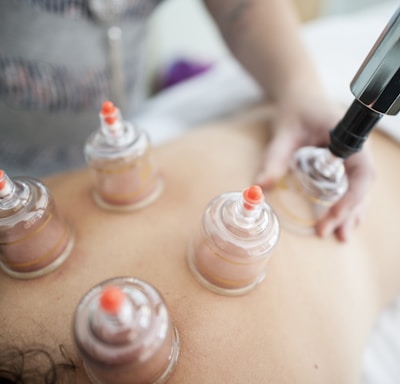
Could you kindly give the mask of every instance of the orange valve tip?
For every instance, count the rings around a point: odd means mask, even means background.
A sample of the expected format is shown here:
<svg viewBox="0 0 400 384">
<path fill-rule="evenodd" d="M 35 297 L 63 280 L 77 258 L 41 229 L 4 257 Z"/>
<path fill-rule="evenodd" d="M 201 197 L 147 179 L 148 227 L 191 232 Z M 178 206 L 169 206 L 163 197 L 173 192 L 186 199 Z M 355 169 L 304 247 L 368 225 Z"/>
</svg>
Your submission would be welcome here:
<svg viewBox="0 0 400 384">
<path fill-rule="evenodd" d="M 262 202 L 264 198 L 263 192 L 260 186 L 256 185 L 253 185 L 247 189 L 243 192 L 243 196 L 246 202 L 250 204 L 258 204 Z"/>
<path fill-rule="evenodd" d="M 105 122 L 109 125 L 110 125 L 114 124 L 117 119 L 118 118 L 114 115 L 112 116 L 106 116 L 104 119 Z"/>
<path fill-rule="evenodd" d="M 5 173 L 4 171 L 0 169 L 0 190 L 4 188 L 7 182 L 5 177 Z"/>
<path fill-rule="evenodd" d="M 106 312 L 110 314 L 116 314 L 120 309 L 125 298 L 125 295 L 120 288 L 116 287 L 108 287 L 103 290 L 100 299 L 100 305 L 102 309 Z"/>
<path fill-rule="evenodd" d="M 102 105 L 102 111 L 101 109 L 102 114 L 108 115 L 114 113 L 116 111 L 116 107 L 114 105 L 111 101 L 105 101 Z"/>
</svg>

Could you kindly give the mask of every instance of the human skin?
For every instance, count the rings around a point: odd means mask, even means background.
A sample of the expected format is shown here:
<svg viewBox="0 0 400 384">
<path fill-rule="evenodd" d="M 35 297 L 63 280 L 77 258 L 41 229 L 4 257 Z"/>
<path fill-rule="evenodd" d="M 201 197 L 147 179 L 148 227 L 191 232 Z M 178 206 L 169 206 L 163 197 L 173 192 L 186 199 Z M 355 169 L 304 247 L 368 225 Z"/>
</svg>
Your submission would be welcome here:
<svg viewBox="0 0 400 384">
<path fill-rule="evenodd" d="M 204 209 L 210 199 L 223 192 L 240 191 L 252 184 L 258 169 L 260 155 L 269 137 L 268 127 L 274 111 L 262 108 L 231 120 L 192 130 L 177 140 L 154 149 L 155 158 L 161 166 L 166 187 L 159 199 L 143 210 L 127 213 L 112 213 L 99 208 L 90 197 L 91 182 L 87 169 L 71 173 L 57 175 L 46 180 L 61 212 L 76 230 L 76 246 L 63 266 L 51 274 L 39 279 L 20 281 L 3 275 L 0 280 L 0 324 L 2 331 L 1 345 L 14 344 L 24 349 L 38 344 L 51 351 L 62 345 L 77 360 L 72 338 L 71 325 L 73 312 L 82 295 L 99 282 L 112 277 L 129 275 L 148 281 L 156 287 L 164 297 L 180 336 L 181 346 L 178 363 L 168 383 L 281 383 L 359 383 L 362 356 L 367 340 L 379 313 L 400 292 L 398 223 L 400 183 L 396 177 L 400 156 L 399 146 L 379 132 L 373 132 L 370 139 L 379 176 L 369 192 L 370 205 L 367 216 L 348 242 L 340 243 L 333 237 L 299 236 L 282 229 L 279 241 L 272 253 L 265 280 L 253 290 L 242 296 L 228 297 L 212 293 L 199 284 L 187 269 L 186 256 L 188 242 L 197 227 Z M 82 365 L 78 364 L 79 383 L 88 383 Z"/>
</svg>

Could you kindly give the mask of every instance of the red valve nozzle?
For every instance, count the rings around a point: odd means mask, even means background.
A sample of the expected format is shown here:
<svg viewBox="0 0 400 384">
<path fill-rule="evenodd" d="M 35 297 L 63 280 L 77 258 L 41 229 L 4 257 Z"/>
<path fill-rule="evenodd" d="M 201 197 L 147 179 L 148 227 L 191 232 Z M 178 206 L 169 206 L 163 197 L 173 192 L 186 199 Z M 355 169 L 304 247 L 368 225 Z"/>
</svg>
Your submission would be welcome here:
<svg viewBox="0 0 400 384">
<path fill-rule="evenodd" d="M 106 312 L 110 314 L 116 314 L 120 309 L 125 298 L 125 295 L 120 288 L 116 287 L 108 287 L 103 290 L 100 299 L 100 305 L 102 309 Z"/>
<path fill-rule="evenodd" d="M 102 105 L 101 113 L 104 117 L 104 121 L 109 125 L 110 125 L 114 124 L 117 119 L 117 109 L 114 104 L 110 101 L 105 101 Z"/>
<path fill-rule="evenodd" d="M 5 177 L 5 172 L 2 170 L 0 170 L 0 190 L 1 190 L 6 186 L 7 182 L 6 178 Z"/>
<path fill-rule="evenodd" d="M 264 197 L 263 192 L 261 187 L 257 185 L 252 185 L 252 186 L 248 188 L 243 192 L 243 196 L 245 203 L 245 208 L 250 209 L 252 209 L 254 205 L 260 204 L 264 199 Z"/>
<path fill-rule="evenodd" d="M 114 113 L 115 113 L 116 109 L 115 105 L 110 101 L 106 101 L 102 104 L 102 108 L 101 110 L 102 114 L 107 115 Z"/>
</svg>

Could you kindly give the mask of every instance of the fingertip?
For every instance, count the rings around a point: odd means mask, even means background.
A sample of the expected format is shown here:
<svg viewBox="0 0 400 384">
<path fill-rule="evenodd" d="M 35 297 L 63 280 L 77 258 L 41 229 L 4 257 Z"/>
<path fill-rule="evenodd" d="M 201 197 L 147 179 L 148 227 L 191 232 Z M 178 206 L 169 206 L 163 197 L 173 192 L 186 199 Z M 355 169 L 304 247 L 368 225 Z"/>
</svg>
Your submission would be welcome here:
<svg viewBox="0 0 400 384">
<path fill-rule="evenodd" d="M 346 242 L 350 240 L 351 235 L 355 229 L 358 225 L 359 221 L 359 216 L 354 216 L 352 217 L 351 217 L 346 221 L 337 229 L 336 234 L 337 239 L 341 241 L 342 242 Z"/>
<path fill-rule="evenodd" d="M 264 165 L 258 173 L 254 181 L 264 189 L 270 189 L 275 186 L 275 184 L 279 182 L 286 173 L 288 168 L 282 166 L 278 167 L 271 163 L 272 164 Z"/>
<path fill-rule="evenodd" d="M 288 135 L 284 130 L 279 130 L 278 133 L 264 150 L 261 162 L 261 167 L 255 181 L 266 189 L 270 188 L 274 185 L 282 178 L 287 171 L 291 156 L 296 147 L 292 136 Z"/>
<path fill-rule="evenodd" d="M 258 174 L 255 179 L 255 183 L 261 186 L 261 188 L 265 189 L 269 189 L 275 184 L 275 180 L 268 175 L 264 172 L 262 172 Z"/>
<path fill-rule="evenodd" d="M 329 236 L 333 233 L 334 227 L 333 223 L 331 221 L 324 220 L 322 221 L 318 222 L 315 228 L 316 235 L 322 238 L 325 238 Z"/>
<path fill-rule="evenodd" d="M 341 242 L 347 242 L 349 239 L 350 235 L 350 231 L 342 226 L 335 231 L 335 235 L 337 239 Z"/>
</svg>

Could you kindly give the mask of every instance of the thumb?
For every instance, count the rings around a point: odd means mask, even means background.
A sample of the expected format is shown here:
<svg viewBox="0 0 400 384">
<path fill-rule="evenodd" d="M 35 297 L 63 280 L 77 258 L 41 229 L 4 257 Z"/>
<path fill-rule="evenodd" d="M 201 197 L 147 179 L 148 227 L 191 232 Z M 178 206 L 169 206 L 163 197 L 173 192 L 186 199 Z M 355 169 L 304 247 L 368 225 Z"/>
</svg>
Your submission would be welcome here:
<svg viewBox="0 0 400 384">
<path fill-rule="evenodd" d="M 293 131 L 285 129 L 279 129 L 263 152 L 260 168 L 255 182 L 261 186 L 261 187 L 266 189 L 270 188 L 286 173 L 289 163 L 292 154 L 297 147 L 296 144 L 296 140 L 293 135 Z"/>
</svg>

